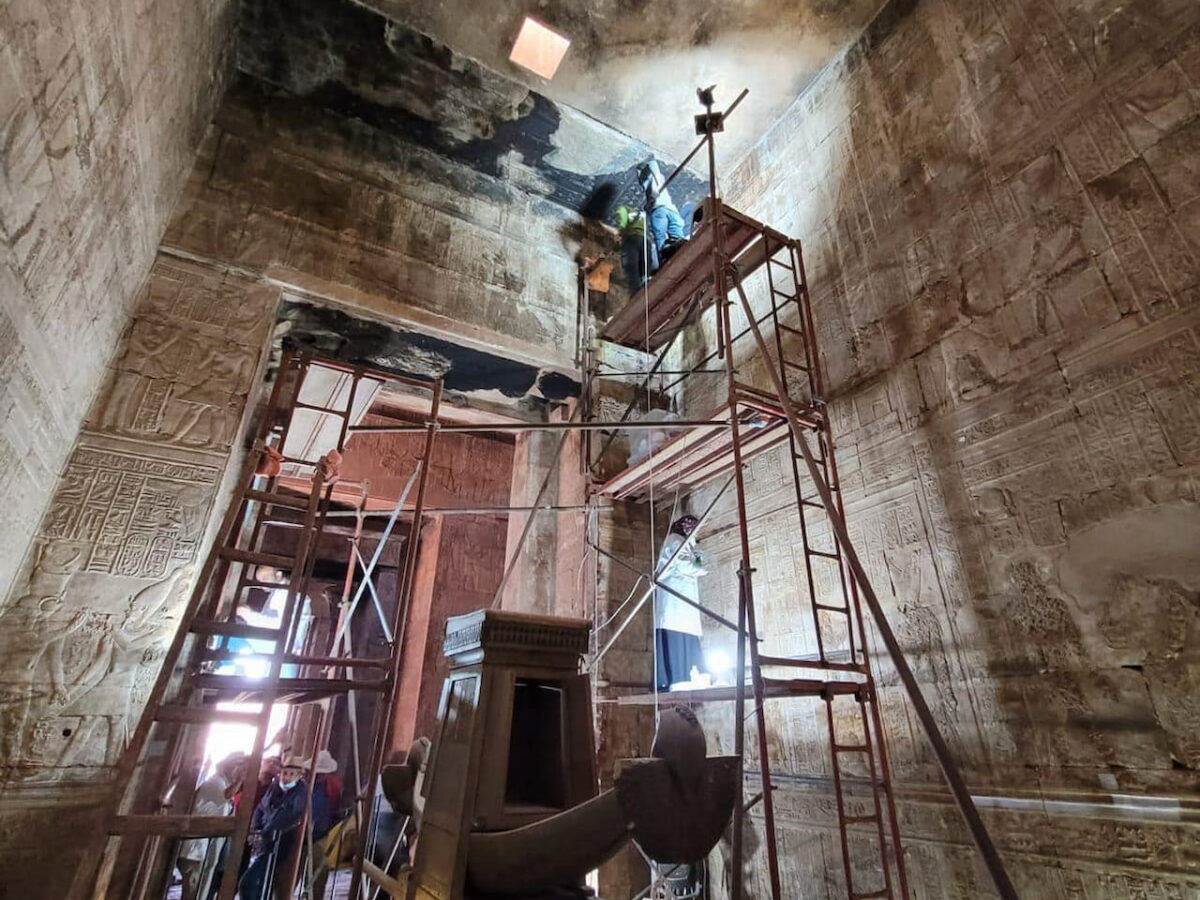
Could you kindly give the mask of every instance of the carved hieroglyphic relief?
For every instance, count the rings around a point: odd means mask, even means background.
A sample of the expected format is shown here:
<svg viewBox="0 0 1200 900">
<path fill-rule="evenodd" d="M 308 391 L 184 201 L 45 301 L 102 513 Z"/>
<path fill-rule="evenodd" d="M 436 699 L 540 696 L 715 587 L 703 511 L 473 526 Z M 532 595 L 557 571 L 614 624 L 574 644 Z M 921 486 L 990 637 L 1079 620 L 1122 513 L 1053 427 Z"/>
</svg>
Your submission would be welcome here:
<svg viewBox="0 0 1200 900">
<path fill-rule="evenodd" d="M 152 273 L 114 369 L 59 480 L 26 571 L 0 612 L 0 767 L 6 788 L 101 778 L 115 762 L 149 692 L 192 585 L 216 494 L 252 383 L 278 292 L 194 265 L 160 260 Z"/>
<path fill-rule="evenodd" d="M 84 570 L 122 576 L 157 578 L 195 558 L 219 472 L 217 466 L 180 463 L 153 456 L 110 451 L 98 447 L 79 446 L 60 482 L 42 530 L 47 539 L 84 543 L 89 548 Z"/>
<path fill-rule="evenodd" d="M 984 812 L 1024 897 L 1161 898 L 1200 895 L 1195 818 L 1118 821 L 1102 812 L 1121 793 L 1190 798 L 1194 792 L 1200 715 L 1200 478 L 1200 265 L 1195 170 L 1200 138 L 1196 39 L 1200 8 L 1183 0 L 1156 1 L 1153 22 L 1129 5 L 1099 10 L 1027 0 L 1003 4 L 922 2 L 886 6 L 869 40 L 823 76 L 730 179 L 732 204 L 802 238 L 851 534 L 942 731 L 955 751 L 973 791 L 1002 801 Z M 828 886 L 830 896 L 844 896 L 838 841 L 802 784 L 819 781 L 825 737 L 802 702 L 768 705 L 768 744 L 784 747 L 776 766 L 797 779 L 774 794 L 785 818 L 782 847 L 821 847 L 813 858 L 782 851 L 785 883 Z M 765 512 L 784 502 L 755 461 L 749 491 L 752 536 L 766 532 L 766 558 L 753 560 L 760 622 L 770 652 L 813 652 L 813 633 L 783 587 L 797 560 L 795 522 Z M 952 808 L 900 803 L 915 896 L 989 897 L 989 884 Z M 900 790 L 941 790 L 927 745 L 886 660 L 880 660 L 880 701 Z M 727 516 L 700 535 L 701 546 L 722 568 L 737 566 L 736 534 Z M 1095 797 L 1098 809 L 1053 811 L 1028 797 Z M 731 732 L 728 711 L 705 710 L 709 727 Z M 735 359 L 740 378 L 758 379 L 748 351 Z M 818 593 L 833 591 L 830 575 L 816 575 Z M 731 597 L 732 577 L 708 579 Z"/>
<path fill-rule="evenodd" d="M 63 476 L 38 541 L 38 554 L 23 592 L 0 613 L 5 649 L 0 667 L 3 696 L 3 757 L 10 777 L 50 780 L 81 774 L 72 768 L 90 769 L 114 764 L 128 726 L 127 717 L 136 713 L 185 600 L 220 471 L 216 466 L 172 462 L 145 452 L 131 452 L 83 444 L 77 448 Z"/>
</svg>

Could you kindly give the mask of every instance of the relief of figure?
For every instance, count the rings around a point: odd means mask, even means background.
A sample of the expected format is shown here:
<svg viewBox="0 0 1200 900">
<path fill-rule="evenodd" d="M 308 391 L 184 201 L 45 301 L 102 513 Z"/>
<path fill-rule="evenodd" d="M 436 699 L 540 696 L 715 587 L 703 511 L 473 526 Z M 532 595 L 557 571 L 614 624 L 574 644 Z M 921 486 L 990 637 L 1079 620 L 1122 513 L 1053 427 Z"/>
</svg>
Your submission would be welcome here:
<svg viewBox="0 0 1200 900">
<path fill-rule="evenodd" d="M 23 593 L 15 602 L 16 606 L 28 609 L 46 609 L 62 601 L 71 578 L 80 570 L 86 561 L 89 548 L 86 542 L 51 540 L 45 542 L 42 546 Z"/>
<path fill-rule="evenodd" d="M 1045 567 L 1034 561 L 1013 561 L 1006 568 L 1006 573 L 1013 590 L 1013 594 L 1007 608 L 1009 621 L 1019 630 L 1021 643 L 1033 662 L 1043 668 L 1069 668 L 1085 658 L 1085 654 L 1080 631 L 1065 601 L 1050 586 Z"/>
<path fill-rule="evenodd" d="M 86 562 L 88 547 L 83 542 L 49 541 L 43 544 L 21 595 L 0 614 L 0 633 L 4 637 L 5 657 L 2 692 L 0 696 L 0 751 L 7 766 L 16 764 L 23 746 L 29 712 L 35 700 L 53 704 L 62 697 L 65 687 L 61 676 L 61 660 L 52 646 L 56 642 L 45 637 L 59 613 L 70 582 Z M 79 626 L 68 622 L 65 627 L 71 631 Z"/>
<path fill-rule="evenodd" d="M 26 762 L 32 735 L 32 724 L 66 705 L 69 695 L 63 653 L 66 640 L 86 624 L 86 612 L 80 611 L 65 620 L 57 614 L 61 600 L 32 612 L 15 608 L 7 611 L 0 626 L 10 641 L 10 661 L 15 662 L 25 659 L 24 664 L 9 669 L 8 675 L 12 680 L 6 684 L 0 706 L 0 724 L 4 762 L 11 766 Z"/>
<path fill-rule="evenodd" d="M 216 398 L 209 397 L 209 391 L 176 384 L 172 386 L 170 399 L 163 413 L 162 424 L 165 438 L 184 446 L 208 449 L 224 449 L 230 445 L 235 434 L 243 398 L 237 395 L 229 394 Z"/>
<path fill-rule="evenodd" d="M 172 620 L 187 593 L 192 567 L 186 564 L 131 595 L 123 613 L 114 614 L 84 607 L 64 612 L 62 594 L 51 598 L 42 597 L 34 610 L 18 603 L 0 619 L 0 625 L 13 642 L 10 658 L 23 657 L 22 664 L 8 668 L 10 681 L 0 705 L 4 760 L 9 765 L 60 765 L 90 742 L 100 719 L 108 725 L 105 761 L 112 761 L 122 722 L 130 712 L 130 697 L 118 708 L 105 709 L 106 702 L 85 703 L 91 693 L 102 684 L 111 687 L 111 678 L 134 657 L 140 666 L 153 646 L 169 636 Z M 35 748 L 47 746 L 54 733 L 47 723 L 61 716 L 82 716 L 80 726 L 61 732 L 69 741 L 47 759 Z M 131 676 L 127 695 L 134 684 Z"/>
</svg>

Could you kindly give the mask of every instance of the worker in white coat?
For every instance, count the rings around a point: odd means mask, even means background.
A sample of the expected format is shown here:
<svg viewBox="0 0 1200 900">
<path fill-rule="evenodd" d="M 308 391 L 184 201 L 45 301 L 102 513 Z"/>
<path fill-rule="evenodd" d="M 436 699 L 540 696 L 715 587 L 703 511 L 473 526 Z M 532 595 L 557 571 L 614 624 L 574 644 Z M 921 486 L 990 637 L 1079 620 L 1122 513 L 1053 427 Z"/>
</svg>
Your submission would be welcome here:
<svg viewBox="0 0 1200 900">
<path fill-rule="evenodd" d="M 699 578 L 707 573 L 694 541 L 693 533 L 699 522 L 695 516 L 685 515 L 673 522 L 659 555 L 657 581 L 671 591 L 658 586 L 655 593 L 655 626 L 656 682 L 659 690 L 682 689 L 700 685 L 705 668 L 701 647 L 702 624 L 700 611 L 672 592 L 699 603 Z"/>
</svg>

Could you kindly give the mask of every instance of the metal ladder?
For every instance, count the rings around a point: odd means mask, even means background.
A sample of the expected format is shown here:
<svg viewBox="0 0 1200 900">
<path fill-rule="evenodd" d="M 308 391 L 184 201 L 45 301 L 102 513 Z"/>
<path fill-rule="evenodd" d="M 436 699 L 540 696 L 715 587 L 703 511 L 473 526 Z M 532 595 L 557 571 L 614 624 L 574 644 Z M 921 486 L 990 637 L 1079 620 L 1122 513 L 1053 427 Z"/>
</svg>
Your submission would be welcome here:
<svg viewBox="0 0 1200 900">
<path fill-rule="evenodd" d="M 163 893 L 174 858 L 171 839 L 185 837 L 229 837 L 230 847 L 219 892 L 220 900 L 234 898 L 254 805 L 243 801 L 232 816 L 196 817 L 189 814 L 196 786 L 180 775 L 186 750 L 196 742 L 190 728 L 224 721 L 252 725 L 256 733 L 247 764 L 247 782 L 257 774 L 265 750 L 273 703 L 285 699 L 294 706 L 326 701 L 354 690 L 379 691 L 382 703 L 373 740 L 369 784 L 374 785 L 382 761 L 399 663 L 399 642 L 392 642 L 389 657 L 356 658 L 351 656 L 309 656 L 292 651 L 333 488 L 321 463 L 282 455 L 299 408 L 342 419 L 335 449 L 345 450 L 360 382 L 371 370 L 297 352 L 285 353 L 252 451 L 245 462 L 236 489 L 140 719 L 118 764 L 103 848 L 86 855 L 72 885 L 71 898 L 143 898 Z M 260 565 L 286 571 L 286 594 L 278 630 L 234 621 L 250 589 L 282 589 L 284 585 L 258 578 Z M 214 666 L 233 656 L 227 642 L 238 637 L 273 642 L 266 676 L 261 679 L 215 673 Z M 352 378 L 345 407 L 312 405 L 299 399 L 313 365 L 340 370 Z M 305 493 L 283 493 L 275 463 L 312 471 Z M 296 534 L 295 552 L 288 556 L 263 550 L 269 529 L 283 524 Z M 402 622 L 415 561 L 415 540 L 409 540 L 403 585 L 394 618 Z M 436 424 L 441 385 L 421 383 L 433 392 L 426 447 L 428 457 Z M 248 699 L 261 705 L 255 712 L 219 708 L 222 697 Z M 420 479 L 414 520 L 420 521 L 427 464 L 413 474 Z M 382 677 L 364 679 L 358 670 L 382 671 Z M 284 666 L 295 667 L 302 677 L 284 676 Z M 371 796 L 366 800 L 365 821 L 370 821 Z M 279 519 L 279 510 L 289 510 L 294 519 Z M 398 378 L 387 373 L 372 373 L 375 378 Z M 168 810 L 164 812 L 166 794 L 172 794 Z"/>
<path fill-rule="evenodd" d="M 789 457 L 806 577 L 802 599 L 811 609 L 817 652 L 813 658 L 793 659 L 760 656 L 754 615 L 749 549 L 743 518 L 742 602 L 745 611 L 763 783 L 763 798 L 772 898 L 781 897 L 767 745 L 763 713 L 762 665 L 791 666 L 854 674 L 861 679 L 849 693 L 836 681 L 827 682 L 823 696 L 847 896 L 852 900 L 910 897 L 875 681 L 867 651 L 864 604 L 940 762 L 946 780 L 1002 898 L 1017 896 L 880 604 L 848 533 L 838 474 L 808 290 L 799 243 L 762 226 L 769 310 L 758 319 L 736 269 L 714 252 L 720 327 L 734 401 L 774 400 L 789 424 Z M 749 388 L 734 381 L 730 309 L 739 306 L 772 382 L 772 392 Z M 868 885 L 853 861 L 851 835 L 870 839 L 879 875 Z M 829 547 L 814 547 L 812 525 L 822 517 L 831 529 Z M 839 697 L 849 696 L 858 708 L 849 725 L 834 709 Z M 820 564 L 835 567 L 837 577 L 822 584 L 815 571 Z M 734 859 L 741 859 L 741 821 L 735 820 Z M 840 624 L 843 641 L 830 641 L 831 621 Z M 849 789 L 865 780 L 866 797 Z M 735 876 L 734 898 L 741 897 L 740 874 Z M 745 728 L 740 699 L 736 728 Z M 764 337 L 762 325 L 770 322 L 773 340 Z M 730 285 L 738 303 L 727 300 Z M 797 383 L 806 396 L 796 397 Z M 739 503 L 745 508 L 739 482 Z"/>
<path fill-rule="evenodd" d="M 908 885 L 874 678 L 868 655 L 864 620 L 855 578 L 849 573 L 840 543 L 834 539 L 830 550 L 813 547 L 809 516 L 836 515 L 844 527 L 845 516 L 829 419 L 824 413 L 824 387 L 800 245 L 764 230 L 765 268 L 777 372 L 791 409 L 820 410 L 821 414 L 809 417 L 810 452 L 828 493 L 837 501 L 828 511 L 820 493 L 806 496 L 802 490 L 809 473 L 804 453 L 797 443 L 807 437 L 793 426 L 789 434 L 789 457 L 804 556 L 806 581 L 818 651 L 815 662 L 825 669 L 857 672 L 865 677 L 861 689 L 850 697 L 857 705 L 858 727 L 851 738 L 841 739 L 834 708 L 836 695 L 828 691 L 823 695 L 847 892 L 851 900 L 872 897 L 894 897 L 893 879 L 901 897 L 908 897 Z M 848 830 L 855 825 L 872 825 L 883 886 L 856 890 Z M 869 784 L 869 812 L 852 810 L 845 777 L 845 757 L 857 758 L 858 768 Z M 821 615 L 841 621 L 848 647 L 847 660 L 830 659 Z M 820 598 L 814 569 L 819 559 L 836 566 L 837 584 L 834 597 Z M 799 373 L 808 402 L 797 403 L 788 373 Z"/>
</svg>

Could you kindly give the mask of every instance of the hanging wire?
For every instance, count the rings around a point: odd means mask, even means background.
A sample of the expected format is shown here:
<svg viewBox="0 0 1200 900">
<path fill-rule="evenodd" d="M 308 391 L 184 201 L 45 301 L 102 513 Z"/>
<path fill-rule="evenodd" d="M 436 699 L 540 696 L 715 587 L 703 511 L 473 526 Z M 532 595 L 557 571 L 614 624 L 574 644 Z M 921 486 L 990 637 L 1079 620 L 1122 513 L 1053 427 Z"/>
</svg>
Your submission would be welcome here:
<svg viewBox="0 0 1200 900">
<path fill-rule="evenodd" d="M 652 276 L 649 270 L 649 247 L 653 237 L 650 224 L 651 211 L 645 208 L 648 204 L 643 199 L 643 245 L 642 260 L 644 280 L 642 288 L 645 347 L 650 347 L 650 322 L 649 317 L 651 280 Z M 661 549 L 656 547 L 655 490 L 655 454 L 649 453 L 649 550 L 651 567 L 655 567 Z M 652 642 L 653 680 L 655 728 L 657 729 L 660 717 L 658 690 L 659 672 L 658 634 L 653 622 L 658 619 L 656 613 L 653 617 L 651 630 Z M 648 411 L 652 408 L 652 377 L 645 380 L 645 403 Z M 651 598 L 652 615 L 657 612 L 657 595 Z"/>
</svg>

